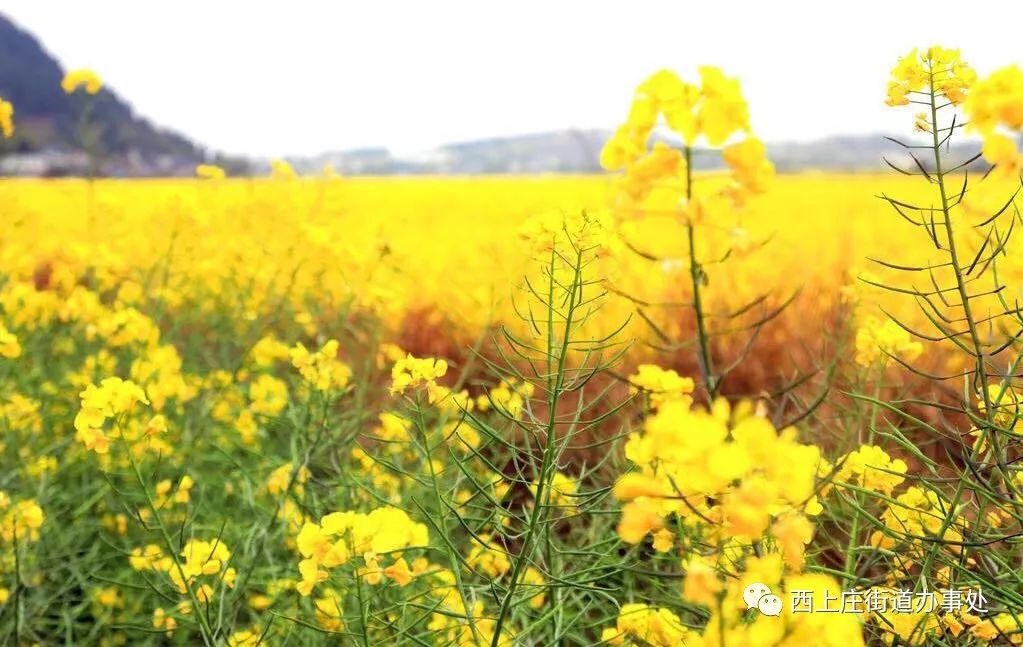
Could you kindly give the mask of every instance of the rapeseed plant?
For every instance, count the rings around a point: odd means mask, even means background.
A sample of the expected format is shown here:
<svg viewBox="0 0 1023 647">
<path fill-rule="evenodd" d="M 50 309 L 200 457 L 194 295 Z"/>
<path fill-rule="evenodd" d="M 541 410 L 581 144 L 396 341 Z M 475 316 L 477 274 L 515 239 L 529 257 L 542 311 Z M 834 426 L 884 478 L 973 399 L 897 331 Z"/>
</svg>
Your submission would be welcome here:
<svg viewBox="0 0 1023 647">
<path fill-rule="evenodd" d="M 776 173 L 773 165 L 767 158 L 765 144 L 750 133 L 748 108 L 737 80 L 726 77 L 717 67 L 700 67 L 700 85 L 687 83 L 672 71 L 659 70 L 637 88 L 627 120 L 604 147 L 600 160 L 606 170 L 622 171 L 614 207 L 615 216 L 622 221 L 621 236 L 627 248 L 667 270 L 671 260 L 637 248 L 632 240 L 636 219 L 667 219 L 681 224 L 685 242 L 680 264 L 688 268 L 689 307 L 695 323 L 695 341 L 701 384 L 710 400 L 718 395 L 723 380 L 742 360 L 759 333 L 758 328 L 778 315 L 777 309 L 744 326 L 751 331 L 745 350 L 728 366 L 717 368 L 711 341 L 723 331 L 711 330 L 715 320 L 739 325 L 738 318 L 766 302 L 765 294 L 735 308 L 731 314 L 712 311 L 707 295 L 711 267 L 723 268 L 731 255 L 742 255 L 751 251 L 748 239 L 726 241 L 724 250 L 708 252 L 701 248 L 707 241 L 703 230 L 723 228 L 728 220 L 734 221 L 752 197 L 766 192 Z M 710 151 L 697 148 L 698 141 L 718 150 L 729 174 L 706 182 L 707 190 L 698 189 L 693 167 L 693 155 Z M 625 292 L 644 307 L 638 311 L 659 339 L 662 350 L 670 335 L 663 322 L 647 314 L 652 307 L 668 305 L 648 302 Z M 663 139 L 652 141 L 660 126 L 668 128 L 665 136 L 682 140 L 679 149 Z M 744 138 L 734 141 L 740 133 Z"/>
<path fill-rule="evenodd" d="M 897 588 L 928 594 L 934 587 L 942 601 L 965 590 L 984 589 L 989 610 L 1007 609 L 994 620 L 981 620 L 979 606 L 966 612 L 947 604 L 902 614 L 878 613 L 872 616 L 871 633 L 892 644 L 941 644 L 942 639 L 1019 642 L 1019 583 L 1011 573 L 991 571 L 991 564 L 1007 564 L 1004 549 L 1017 543 L 1018 486 L 1011 463 L 1017 454 L 1011 384 L 1018 362 L 1019 311 L 1001 294 L 1008 286 L 1000 257 L 1010 257 L 1011 237 L 1019 213 L 1014 204 L 1020 177 L 1009 147 L 994 132 L 999 119 L 986 112 L 999 102 L 989 93 L 1000 81 L 981 83 L 957 50 L 934 47 L 909 52 L 893 69 L 886 102 L 891 106 L 918 105 L 914 129 L 928 137 L 924 145 L 895 141 L 914 165 L 909 169 L 888 161 L 894 170 L 923 179 L 933 191 L 930 202 L 881 195 L 900 217 L 925 233 L 934 253 L 915 261 L 873 259 L 889 276 L 909 277 L 909 281 L 863 279 L 876 287 L 913 298 L 926 324 L 918 325 L 884 312 L 885 318 L 865 317 L 857 334 L 857 362 L 867 367 L 892 361 L 934 387 L 930 397 L 886 401 L 877 387 L 872 394 L 852 394 L 870 408 L 869 438 L 890 440 L 913 461 L 913 468 L 873 445 L 866 445 L 839 460 L 834 492 L 854 509 L 845 570 L 852 585 L 877 582 L 879 570 L 889 596 Z M 980 153 L 967 160 L 947 161 L 947 143 L 964 127 L 980 129 L 987 138 Z M 970 182 L 968 166 L 982 156 L 998 164 L 978 182 Z M 920 355 L 939 353 L 947 359 L 939 373 L 917 367 Z M 908 405 L 942 412 L 937 422 L 907 409 Z M 861 519 L 872 528 L 866 545 L 862 545 Z M 982 212 L 993 192 L 1000 207 Z M 921 451 L 932 442 L 943 457 Z M 958 111 L 962 108 L 978 121 L 965 122 Z M 960 383 L 961 391 L 943 389 L 946 382 Z M 970 100 L 975 87 L 981 99 Z M 1005 177 L 1013 178 L 1006 192 Z"/>
</svg>

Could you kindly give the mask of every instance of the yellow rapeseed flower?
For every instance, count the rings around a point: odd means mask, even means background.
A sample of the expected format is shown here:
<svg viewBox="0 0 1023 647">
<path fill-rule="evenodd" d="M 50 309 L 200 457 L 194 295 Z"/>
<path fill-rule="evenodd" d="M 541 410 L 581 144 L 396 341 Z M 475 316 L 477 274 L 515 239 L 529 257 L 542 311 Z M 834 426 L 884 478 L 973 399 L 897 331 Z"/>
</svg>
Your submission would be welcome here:
<svg viewBox="0 0 1023 647">
<path fill-rule="evenodd" d="M 11 332 L 0 321 L 0 357 L 4 357 L 10 359 L 16 358 L 20 356 L 22 351 L 18 338 Z"/>
<path fill-rule="evenodd" d="M 446 374 L 448 366 L 446 361 L 442 359 L 422 358 L 417 358 L 408 353 L 405 358 L 400 359 L 393 364 L 391 371 L 392 382 L 390 389 L 391 394 L 401 393 L 407 390 L 429 385 Z"/>
<path fill-rule="evenodd" d="M 12 104 L 4 99 L 0 98 L 0 133 L 5 138 L 11 138 L 14 133 L 14 121 L 13 123 L 14 108 Z"/>
<path fill-rule="evenodd" d="M 224 179 L 226 176 L 224 169 L 216 165 L 210 164 L 201 164 L 196 166 L 195 172 L 197 177 L 205 179 L 215 180 Z"/>
<path fill-rule="evenodd" d="M 298 370 L 307 384 L 320 391 L 339 390 L 347 386 L 352 374 L 350 367 L 338 359 L 339 342 L 335 340 L 328 340 L 318 351 L 310 353 L 300 342 L 289 352 L 294 367 Z"/>
<path fill-rule="evenodd" d="M 63 90 L 66 94 L 71 94 L 75 92 L 80 88 L 84 88 L 86 92 L 91 95 L 97 94 L 102 87 L 102 80 L 93 70 L 85 68 L 69 70 L 62 79 L 61 86 Z"/>
<path fill-rule="evenodd" d="M 873 316 L 867 316 L 856 331 L 855 344 L 856 350 L 855 361 L 862 366 L 870 366 L 876 363 L 886 364 L 892 355 L 898 357 L 909 363 L 919 357 L 923 349 L 922 343 L 914 338 L 908 331 L 890 318 L 881 319 Z"/>
</svg>

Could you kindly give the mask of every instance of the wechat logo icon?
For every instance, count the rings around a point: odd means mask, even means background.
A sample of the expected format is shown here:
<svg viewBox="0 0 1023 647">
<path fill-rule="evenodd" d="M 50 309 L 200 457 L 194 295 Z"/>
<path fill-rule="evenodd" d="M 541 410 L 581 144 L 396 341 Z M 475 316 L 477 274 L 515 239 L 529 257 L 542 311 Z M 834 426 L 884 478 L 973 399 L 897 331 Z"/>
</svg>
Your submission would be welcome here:
<svg viewBox="0 0 1023 647">
<path fill-rule="evenodd" d="M 768 586 L 758 582 L 753 582 L 743 590 L 743 599 L 747 606 L 747 609 L 758 609 L 763 615 L 770 616 L 780 616 L 783 604 L 781 598 L 773 594 Z"/>
</svg>

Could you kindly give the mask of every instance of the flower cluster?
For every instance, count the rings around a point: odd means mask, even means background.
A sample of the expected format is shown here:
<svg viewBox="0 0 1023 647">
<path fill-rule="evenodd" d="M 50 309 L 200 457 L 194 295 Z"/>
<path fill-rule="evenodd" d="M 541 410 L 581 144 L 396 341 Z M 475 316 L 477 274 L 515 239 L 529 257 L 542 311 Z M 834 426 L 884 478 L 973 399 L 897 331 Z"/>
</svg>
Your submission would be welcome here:
<svg viewBox="0 0 1023 647">
<path fill-rule="evenodd" d="M 803 511 L 814 497 L 817 475 L 822 461 L 818 447 L 796 443 L 794 428 L 778 432 L 768 419 L 754 414 L 749 403 L 733 410 L 721 399 L 709 411 L 690 408 L 687 403 L 676 401 L 665 404 L 645 421 L 643 434 L 633 433 L 626 444 L 626 456 L 638 469 L 619 478 L 614 488 L 615 497 L 626 502 L 618 528 L 619 535 L 628 543 L 637 543 L 653 532 L 656 544 L 670 549 L 672 533 L 666 519 L 674 517 L 679 528 L 686 527 L 688 535 L 698 531 L 709 545 L 720 547 L 730 542 L 758 543 L 768 530 L 794 570 L 802 567 L 804 549 L 814 531 Z"/>
<path fill-rule="evenodd" d="M 961 518 L 954 515 L 947 498 L 937 492 L 916 486 L 911 486 L 888 505 L 881 518 L 887 530 L 877 530 L 871 536 L 871 541 L 874 545 L 889 549 L 899 548 L 916 557 L 922 557 L 926 549 L 926 540 L 933 538 L 939 540 L 949 542 L 946 547 L 953 552 L 960 552 L 958 544 L 963 541 L 961 529 L 966 526 L 966 522 Z"/>
<path fill-rule="evenodd" d="M 291 164 L 284 160 L 280 159 L 275 159 L 271 161 L 271 176 L 277 179 L 287 180 L 296 178 L 297 174 Z"/>
<path fill-rule="evenodd" d="M 0 543 L 10 549 L 18 542 L 33 543 L 39 540 L 39 530 L 44 520 L 43 511 L 36 501 L 29 499 L 23 500 L 13 503 L 7 493 L 0 490 Z"/>
<path fill-rule="evenodd" d="M 297 496 L 301 496 L 304 491 L 304 486 L 310 475 L 309 470 L 305 465 L 301 465 L 296 468 L 293 464 L 287 463 L 274 470 L 266 480 L 266 489 L 271 495 L 280 496 L 290 491 Z"/>
<path fill-rule="evenodd" d="M 181 552 L 180 568 L 169 568 L 168 575 L 180 593 L 185 594 L 188 588 L 192 588 L 201 602 L 208 604 L 213 601 L 214 585 L 222 583 L 229 588 L 233 588 L 236 578 L 236 572 L 234 568 L 227 566 L 231 553 L 227 546 L 218 539 L 208 541 L 190 538 Z M 211 577 L 211 582 L 205 582 L 195 587 L 197 580 L 203 576 Z"/>
<path fill-rule="evenodd" d="M 80 393 L 81 407 L 74 420 L 77 439 L 88 449 L 102 455 L 109 451 L 109 440 L 103 428 L 107 419 L 115 419 L 115 427 L 121 429 L 116 420 L 117 417 L 132 410 L 137 403 L 150 404 L 145 393 L 138 385 L 114 376 L 102 380 L 99 386 L 91 385 Z M 160 424 L 153 426 L 155 432 L 160 432 Z"/>
<path fill-rule="evenodd" d="M 259 340 L 250 350 L 249 357 L 256 368 L 262 369 L 271 368 L 277 361 L 289 359 L 291 350 L 287 345 L 271 335 L 266 335 Z"/>
<path fill-rule="evenodd" d="M 654 364 L 642 364 L 637 367 L 636 373 L 629 377 L 630 389 L 630 394 L 643 393 L 647 396 L 650 409 L 658 409 L 663 405 L 670 402 L 679 402 L 688 407 L 692 402 L 691 395 L 696 385 L 692 378 L 680 376 L 675 370 L 664 369 Z"/>
<path fill-rule="evenodd" d="M 317 523 L 308 522 L 303 525 L 297 539 L 297 549 L 303 558 L 299 564 L 301 580 L 296 589 L 304 596 L 308 596 L 316 585 L 327 580 L 332 569 L 345 565 L 352 559 L 362 560 L 362 566 L 357 569 L 358 575 L 370 583 L 380 583 L 381 576 L 407 584 L 410 573 L 407 562 L 398 552 L 408 548 L 425 548 L 428 544 L 428 533 L 425 525 L 415 522 L 404 512 L 392 507 L 382 507 L 367 513 L 337 512 L 326 515 Z M 381 568 L 380 559 L 393 560 L 391 565 Z"/>
<path fill-rule="evenodd" d="M 226 178 L 226 173 L 223 168 L 212 164 L 198 164 L 195 170 L 196 176 L 203 179 L 216 180 L 220 180 Z"/>
<path fill-rule="evenodd" d="M 694 639 L 699 639 L 698 635 L 687 627 L 677 615 L 666 609 L 650 607 L 642 603 L 630 603 L 622 606 L 617 617 L 616 626 L 604 629 L 602 636 L 603 641 L 611 645 L 628 645 L 636 642 L 654 647 L 672 647 L 691 644 Z"/>
<path fill-rule="evenodd" d="M 571 509 L 576 507 L 577 501 L 577 495 L 579 491 L 579 481 L 561 472 L 557 472 L 552 475 L 550 489 L 544 493 L 550 506 L 566 508 Z M 535 498 L 539 485 L 537 481 L 533 481 L 530 488 Z"/>
<path fill-rule="evenodd" d="M 17 336 L 11 332 L 0 321 L 0 357 L 11 359 L 20 357 L 22 349 Z"/>
<path fill-rule="evenodd" d="M 888 94 L 886 102 L 889 106 L 907 105 L 911 102 L 910 95 L 915 92 L 929 93 L 932 89 L 936 94 L 944 96 L 951 104 L 961 104 L 967 99 L 967 92 L 977 78 L 976 73 L 970 65 L 962 61 L 959 50 L 943 48 L 939 46 L 933 46 L 922 52 L 915 49 L 900 59 L 892 71 L 892 77 L 888 85 Z"/>
<path fill-rule="evenodd" d="M 341 390 L 347 386 L 352 374 L 351 369 L 348 365 L 337 359 L 339 344 L 338 340 L 328 340 L 318 351 L 310 353 L 300 342 L 290 352 L 292 364 L 300 373 L 307 384 L 318 391 Z"/>
<path fill-rule="evenodd" d="M 182 370 L 182 360 L 174 345 L 151 343 L 138 355 L 131 365 L 129 375 L 132 381 L 144 389 L 154 411 L 164 411 L 172 400 L 181 404 L 193 399 L 197 390 L 188 381 Z"/>
<path fill-rule="evenodd" d="M 885 364 L 893 356 L 908 362 L 919 357 L 923 349 L 922 343 L 912 336 L 905 328 L 889 318 L 882 319 L 874 316 L 867 316 L 856 331 L 855 342 L 855 360 L 857 364 L 868 367 L 878 363 Z"/>
<path fill-rule="evenodd" d="M 514 378 L 502 379 L 497 386 L 490 389 L 476 398 L 476 405 L 479 410 L 486 411 L 494 407 L 513 418 L 518 418 L 529 400 L 534 394 L 535 388 L 533 384 Z"/>
<path fill-rule="evenodd" d="M 692 145 L 702 134 L 710 145 L 719 146 L 734 133 L 748 128 L 748 108 L 737 79 L 727 78 L 720 69 L 708 66 L 699 67 L 700 85 L 684 82 L 674 71 L 666 70 L 657 71 L 637 88 L 626 124 L 620 127 L 601 153 L 602 165 L 609 170 L 618 170 L 634 162 L 645 152 L 647 141 L 661 115 L 669 127 L 681 136 L 686 144 Z"/>
<path fill-rule="evenodd" d="M 825 598 L 838 599 L 841 595 L 840 585 L 830 576 L 805 574 L 785 575 L 781 559 L 776 555 L 745 557 L 740 572 L 724 577 L 698 559 L 689 562 L 683 587 L 686 600 L 710 607 L 712 612 L 702 633 L 685 623 L 673 611 L 637 603 L 622 605 L 615 626 L 604 629 L 602 639 L 612 645 L 642 644 L 663 647 L 682 645 L 700 647 L 723 645 L 742 645 L 746 647 L 797 647 L 803 645 L 817 645 L 821 647 L 855 647 L 864 645 L 860 621 L 857 615 L 822 611 Z M 743 593 L 751 586 L 765 586 L 779 598 L 779 618 L 757 613 L 750 621 Z M 802 596 L 809 596 L 810 611 L 802 612 L 793 605 Z"/>
<path fill-rule="evenodd" d="M 62 79 L 61 86 L 63 90 L 66 94 L 72 94 L 80 88 L 84 88 L 85 92 L 90 95 L 95 95 L 101 90 L 103 83 L 99 76 L 92 69 L 83 69 L 69 70 Z"/>
<path fill-rule="evenodd" d="M 978 131 L 984 139 L 982 150 L 984 158 L 996 167 L 999 177 L 1017 179 L 1023 169 L 1023 157 L 1012 135 L 1023 131 L 1023 71 L 1019 66 L 1013 65 L 998 70 L 974 85 L 964 107 L 966 113 L 970 119 L 969 128 Z"/>
<path fill-rule="evenodd" d="M 766 158 L 766 149 L 761 141 L 751 136 L 725 147 L 723 153 L 724 162 L 732 171 L 731 181 L 714 194 L 694 195 L 691 184 L 690 151 L 700 135 L 713 147 L 721 147 L 737 133 L 749 131 L 748 108 L 737 80 L 726 77 L 717 67 L 700 67 L 700 85 L 688 84 L 673 72 L 664 69 L 654 74 L 637 88 L 628 118 L 604 147 L 601 154 L 601 165 L 608 170 L 624 170 L 617 210 L 626 215 L 643 214 L 674 214 L 691 223 L 699 222 L 710 212 L 743 205 L 748 195 L 764 193 L 774 176 L 774 165 Z M 648 150 L 648 143 L 661 122 L 682 138 L 684 151 L 673 148 L 663 141 L 655 141 Z"/>
<path fill-rule="evenodd" d="M 1018 388 L 1014 387 L 1011 381 L 1006 380 L 987 385 L 987 397 L 985 398 L 983 393 L 978 393 L 976 398 L 978 414 L 986 415 L 989 403 L 992 410 L 991 417 L 992 421 L 1003 429 L 1011 429 L 1015 427 L 1023 411 L 1023 397 Z"/>
<path fill-rule="evenodd" d="M 530 246 L 530 250 L 534 255 L 554 249 L 567 251 L 571 247 L 593 250 L 606 248 L 611 249 L 617 248 L 610 214 L 605 211 L 545 211 L 529 217 L 519 229 L 519 237 Z"/>
<path fill-rule="evenodd" d="M 904 481 L 908 466 L 902 459 L 894 459 L 881 448 L 873 445 L 864 445 L 838 459 L 839 468 L 832 478 L 835 484 L 845 483 L 852 484 L 887 496 Z M 825 488 L 821 494 L 826 493 L 829 488 Z"/>
<path fill-rule="evenodd" d="M 0 585 L 0 605 L 4 605 L 9 598 L 10 589 L 4 584 L 18 574 L 19 565 L 17 552 L 39 540 L 41 528 L 45 519 L 44 511 L 34 499 L 24 499 L 14 503 L 5 491 L 0 490 L 0 577 L 4 583 Z"/>
<path fill-rule="evenodd" d="M 152 571 L 165 574 L 180 595 L 188 597 L 176 605 L 170 613 L 162 607 L 155 608 L 152 615 L 152 626 L 170 636 L 178 626 L 177 616 L 188 616 L 193 610 L 190 600 L 194 599 L 202 608 L 202 614 L 213 605 L 218 591 L 235 588 L 237 578 L 236 568 L 228 566 L 232 551 L 220 539 L 204 540 L 192 538 L 187 541 L 177 557 L 168 554 L 155 544 L 133 549 L 127 560 L 134 571 Z"/>
<path fill-rule="evenodd" d="M 393 365 L 391 371 L 392 383 L 390 389 L 391 394 L 402 393 L 410 389 L 414 389 L 424 386 L 436 385 L 435 381 L 447 373 L 448 364 L 444 359 L 422 358 L 417 358 L 408 353 L 404 358 L 399 359 Z"/>
<path fill-rule="evenodd" d="M 10 139 L 14 133 L 14 123 L 13 119 L 14 111 L 14 107 L 10 102 L 0 98 L 0 133 L 5 138 Z"/>
</svg>

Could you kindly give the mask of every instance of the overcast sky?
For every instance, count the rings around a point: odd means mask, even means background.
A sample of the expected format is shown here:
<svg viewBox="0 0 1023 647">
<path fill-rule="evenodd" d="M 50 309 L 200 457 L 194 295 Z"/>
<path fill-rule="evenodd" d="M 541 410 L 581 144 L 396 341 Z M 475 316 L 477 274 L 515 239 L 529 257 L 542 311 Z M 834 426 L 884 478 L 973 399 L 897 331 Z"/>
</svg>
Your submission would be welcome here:
<svg viewBox="0 0 1023 647">
<path fill-rule="evenodd" d="M 634 0 L 613 3 L 540 0 L 442 2 L 190 0 L 152 2 L 97 0 L 5 0 L 1 11 L 32 32 L 67 67 L 92 67 L 142 114 L 205 145 L 231 153 L 262 155 L 306 154 L 365 146 L 385 146 L 400 152 L 417 152 L 448 142 L 572 127 L 614 127 L 624 116 L 634 86 L 653 70 L 668 66 L 690 76 L 699 64 L 714 64 L 741 78 L 750 106 L 754 129 L 766 140 L 811 139 L 830 134 L 905 130 L 908 116 L 882 106 L 888 72 L 897 57 L 913 47 L 936 43 L 959 48 L 981 73 L 1023 59 L 1019 43 L 1023 2 L 897 2 L 784 2 L 658 2 Z"/>
</svg>

